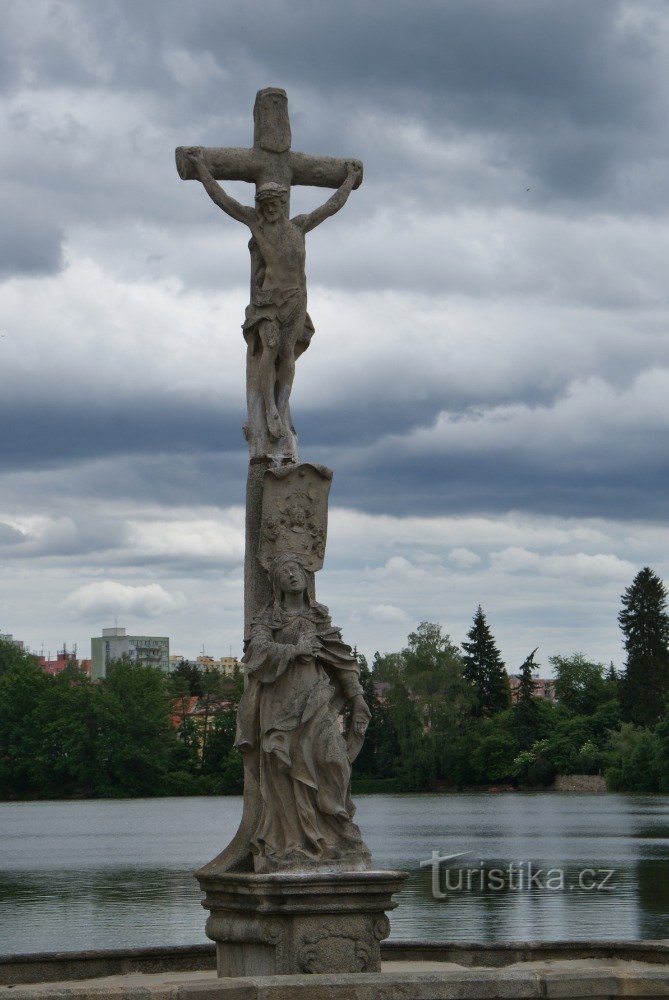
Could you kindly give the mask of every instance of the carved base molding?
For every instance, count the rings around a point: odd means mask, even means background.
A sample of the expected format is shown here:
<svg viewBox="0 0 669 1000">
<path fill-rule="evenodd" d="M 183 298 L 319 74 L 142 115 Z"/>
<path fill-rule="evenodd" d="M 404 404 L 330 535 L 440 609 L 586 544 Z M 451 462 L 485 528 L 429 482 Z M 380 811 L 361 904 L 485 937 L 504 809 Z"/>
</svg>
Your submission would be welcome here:
<svg viewBox="0 0 669 1000">
<path fill-rule="evenodd" d="M 380 944 L 389 934 L 387 911 L 396 908 L 391 896 L 400 890 L 408 874 L 395 871 L 280 873 L 262 874 L 230 873 L 214 874 L 205 870 L 196 873 L 205 897 L 202 905 L 210 911 L 206 926 L 207 936 L 216 942 L 218 977 L 312 973 L 380 972 Z"/>
</svg>

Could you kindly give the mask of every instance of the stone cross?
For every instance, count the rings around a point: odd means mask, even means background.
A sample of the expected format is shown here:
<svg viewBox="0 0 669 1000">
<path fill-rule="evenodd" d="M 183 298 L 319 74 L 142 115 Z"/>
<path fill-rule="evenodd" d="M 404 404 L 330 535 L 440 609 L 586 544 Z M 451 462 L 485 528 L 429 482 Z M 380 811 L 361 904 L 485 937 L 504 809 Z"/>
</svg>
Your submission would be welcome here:
<svg viewBox="0 0 669 1000">
<path fill-rule="evenodd" d="M 346 178 L 348 159 L 323 156 L 313 156 L 291 150 L 291 132 L 286 91 L 278 88 L 267 88 L 257 93 L 254 109 L 254 145 L 250 148 L 205 148 L 204 153 L 207 166 L 215 180 L 238 180 L 255 183 L 256 189 L 267 183 L 274 182 L 286 188 L 289 193 L 292 185 L 338 188 Z M 183 180 L 198 179 L 185 147 L 178 147 L 175 154 L 178 174 Z M 355 185 L 356 189 L 362 181 L 362 166 L 360 162 L 360 177 Z"/>
<path fill-rule="evenodd" d="M 360 749 L 370 716 L 360 681 L 358 661 L 315 594 L 314 573 L 323 566 L 327 526 L 327 500 L 332 472 L 324 466 L 300 463 L 289 404 L 296 360 L 306 349 L 315 330 L 307 311 L 306 234 L 339 211 L 362 179 L 361 162 L 292 152 L 286 92 L 270 87 L 258 93 L 254 108 L 254 145 L 251 149 L 180 147 L 175 152 L 180 178 L 199 180 L 216 206 L 251 231 L 251 293 L 242 328 L 247 347 L 246 375 L 248 419 L 245 429 L 250 455 L 246 497 L 245 610 L 245 687 L 238 709 L 235 745 L 244 755 L 244 807 L 239 829 L 228 846 L 197 873 L 210 914 L 206 933 L 217 942 L 218 976 L 370 971 L 380 971 L 380 942 L 390 931 L 385 911 L 394 907 L 390 896 L 402 885 L 404 873 L 371 871 L 371 855 L 356 824 L 350 793 L 351 765 Z M 289 189 L 296 184 L 337 189 L 326 202 L 310 212 L 290 218 Z M 255 208 L 239 203 L 223 189 L 220 180 L 242 180 L 256 184 Z M 338 720 L 346 707 L 351 721 L 344 736 Z"/>
<path fill-rule="evenodd" d="M 314 329 L 307 307 L 305 235 L 343 207 L 352 189 L 362 182 L 362 164 L 357 160 L 317 157 L 290 151 L 291 135 L 286 93 L 276 87 L 258 91 L 254 108 L 254 146 L 250 149 L 227 148 L 177 147 L 176 156 L 177 169 L 182 178 L 200 180 L 214 203 L 233 219 L 250 227 L 251 279 L 250 301 L 243 327 L 247 348 L 246 374 L 248 419 L 244 429 L 252 460 L 267 459 L 277 464 L 298 462 L 297 438 L 290 411 L 289 401 L 295 372 L 295 360 L 308 348 Z M 290 187 L 295 184 L 338 188 L 328 201 L 311 212 L 291 219 L 289 211 Z M 242 205 L 226 193 L 218 181 L 224 179 L 244 180 L 256 184 L 256 208 Z"/>
</svg>

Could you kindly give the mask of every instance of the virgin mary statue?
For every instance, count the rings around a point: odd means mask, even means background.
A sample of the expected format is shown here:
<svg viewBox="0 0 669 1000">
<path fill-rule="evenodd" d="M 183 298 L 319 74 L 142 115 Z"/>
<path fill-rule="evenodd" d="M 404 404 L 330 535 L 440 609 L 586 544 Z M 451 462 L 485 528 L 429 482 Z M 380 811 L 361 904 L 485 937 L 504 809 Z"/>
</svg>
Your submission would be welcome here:
<svg viewBox="0 0 669 1000">
<path fill-rule="evenodd" d="M 361 746 L 370 716 L 359 681 L 359 666 L 348 645 L 343 642 L 339 630 L 333 626 L 327 609 L 309 596 L 306 571 L 296 556 L 285 554 L 274 559 L 269 570 L 274 599 L 253 622 L 245 655 L 246 687 L 238 709 L 236 747 L 243 752 L 259 751 L 260 818 L 251 842 L 256 872 L 295 870 L 362 870 L 370 868 L 370 854 L 353 819 L 354 809 L 350 793 L 351 763 Z M 343 736 L 340 714 L 347 704 L 351 708 L 347 739 Z"/>
</svg>

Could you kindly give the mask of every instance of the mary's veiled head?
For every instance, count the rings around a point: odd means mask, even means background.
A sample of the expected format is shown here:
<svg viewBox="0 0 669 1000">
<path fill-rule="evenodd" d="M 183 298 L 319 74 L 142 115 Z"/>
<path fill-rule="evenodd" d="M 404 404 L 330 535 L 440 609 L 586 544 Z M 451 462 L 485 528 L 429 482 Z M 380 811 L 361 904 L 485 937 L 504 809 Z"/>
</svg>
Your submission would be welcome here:
<svg viewBox="0 0 669 1000">
<path fill-rule="evenodd" d="M 297 556 L 288 553 L 276 557 L 272 562 L 269 568 L 269 576 L 275 602 L 283 604 L 286 594 L 303 594 L 306 602 L 308 603 L 308 588 L 307 573 Z"/>
</svg>

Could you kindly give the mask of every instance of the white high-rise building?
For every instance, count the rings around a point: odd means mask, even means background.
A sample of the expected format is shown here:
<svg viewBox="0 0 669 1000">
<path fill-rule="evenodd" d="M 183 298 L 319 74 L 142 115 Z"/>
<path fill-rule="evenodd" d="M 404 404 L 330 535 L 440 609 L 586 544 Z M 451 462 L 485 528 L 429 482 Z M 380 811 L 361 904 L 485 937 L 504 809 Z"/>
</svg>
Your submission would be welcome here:
<svg viewBox="0 0 669 1000">
<path fill-rule="evenodd" d="M 93 680 L 98 680 L 106 676 L 108 664 L 114 660 L 125 657 L 138 663 L 155 666 L 168 673 L 170 669 L 169 637 L 126 635 L 126 628 L 118 627 L 102 628 L 102 636 L 91 638 L 91 676 Z"/>
</svg>

